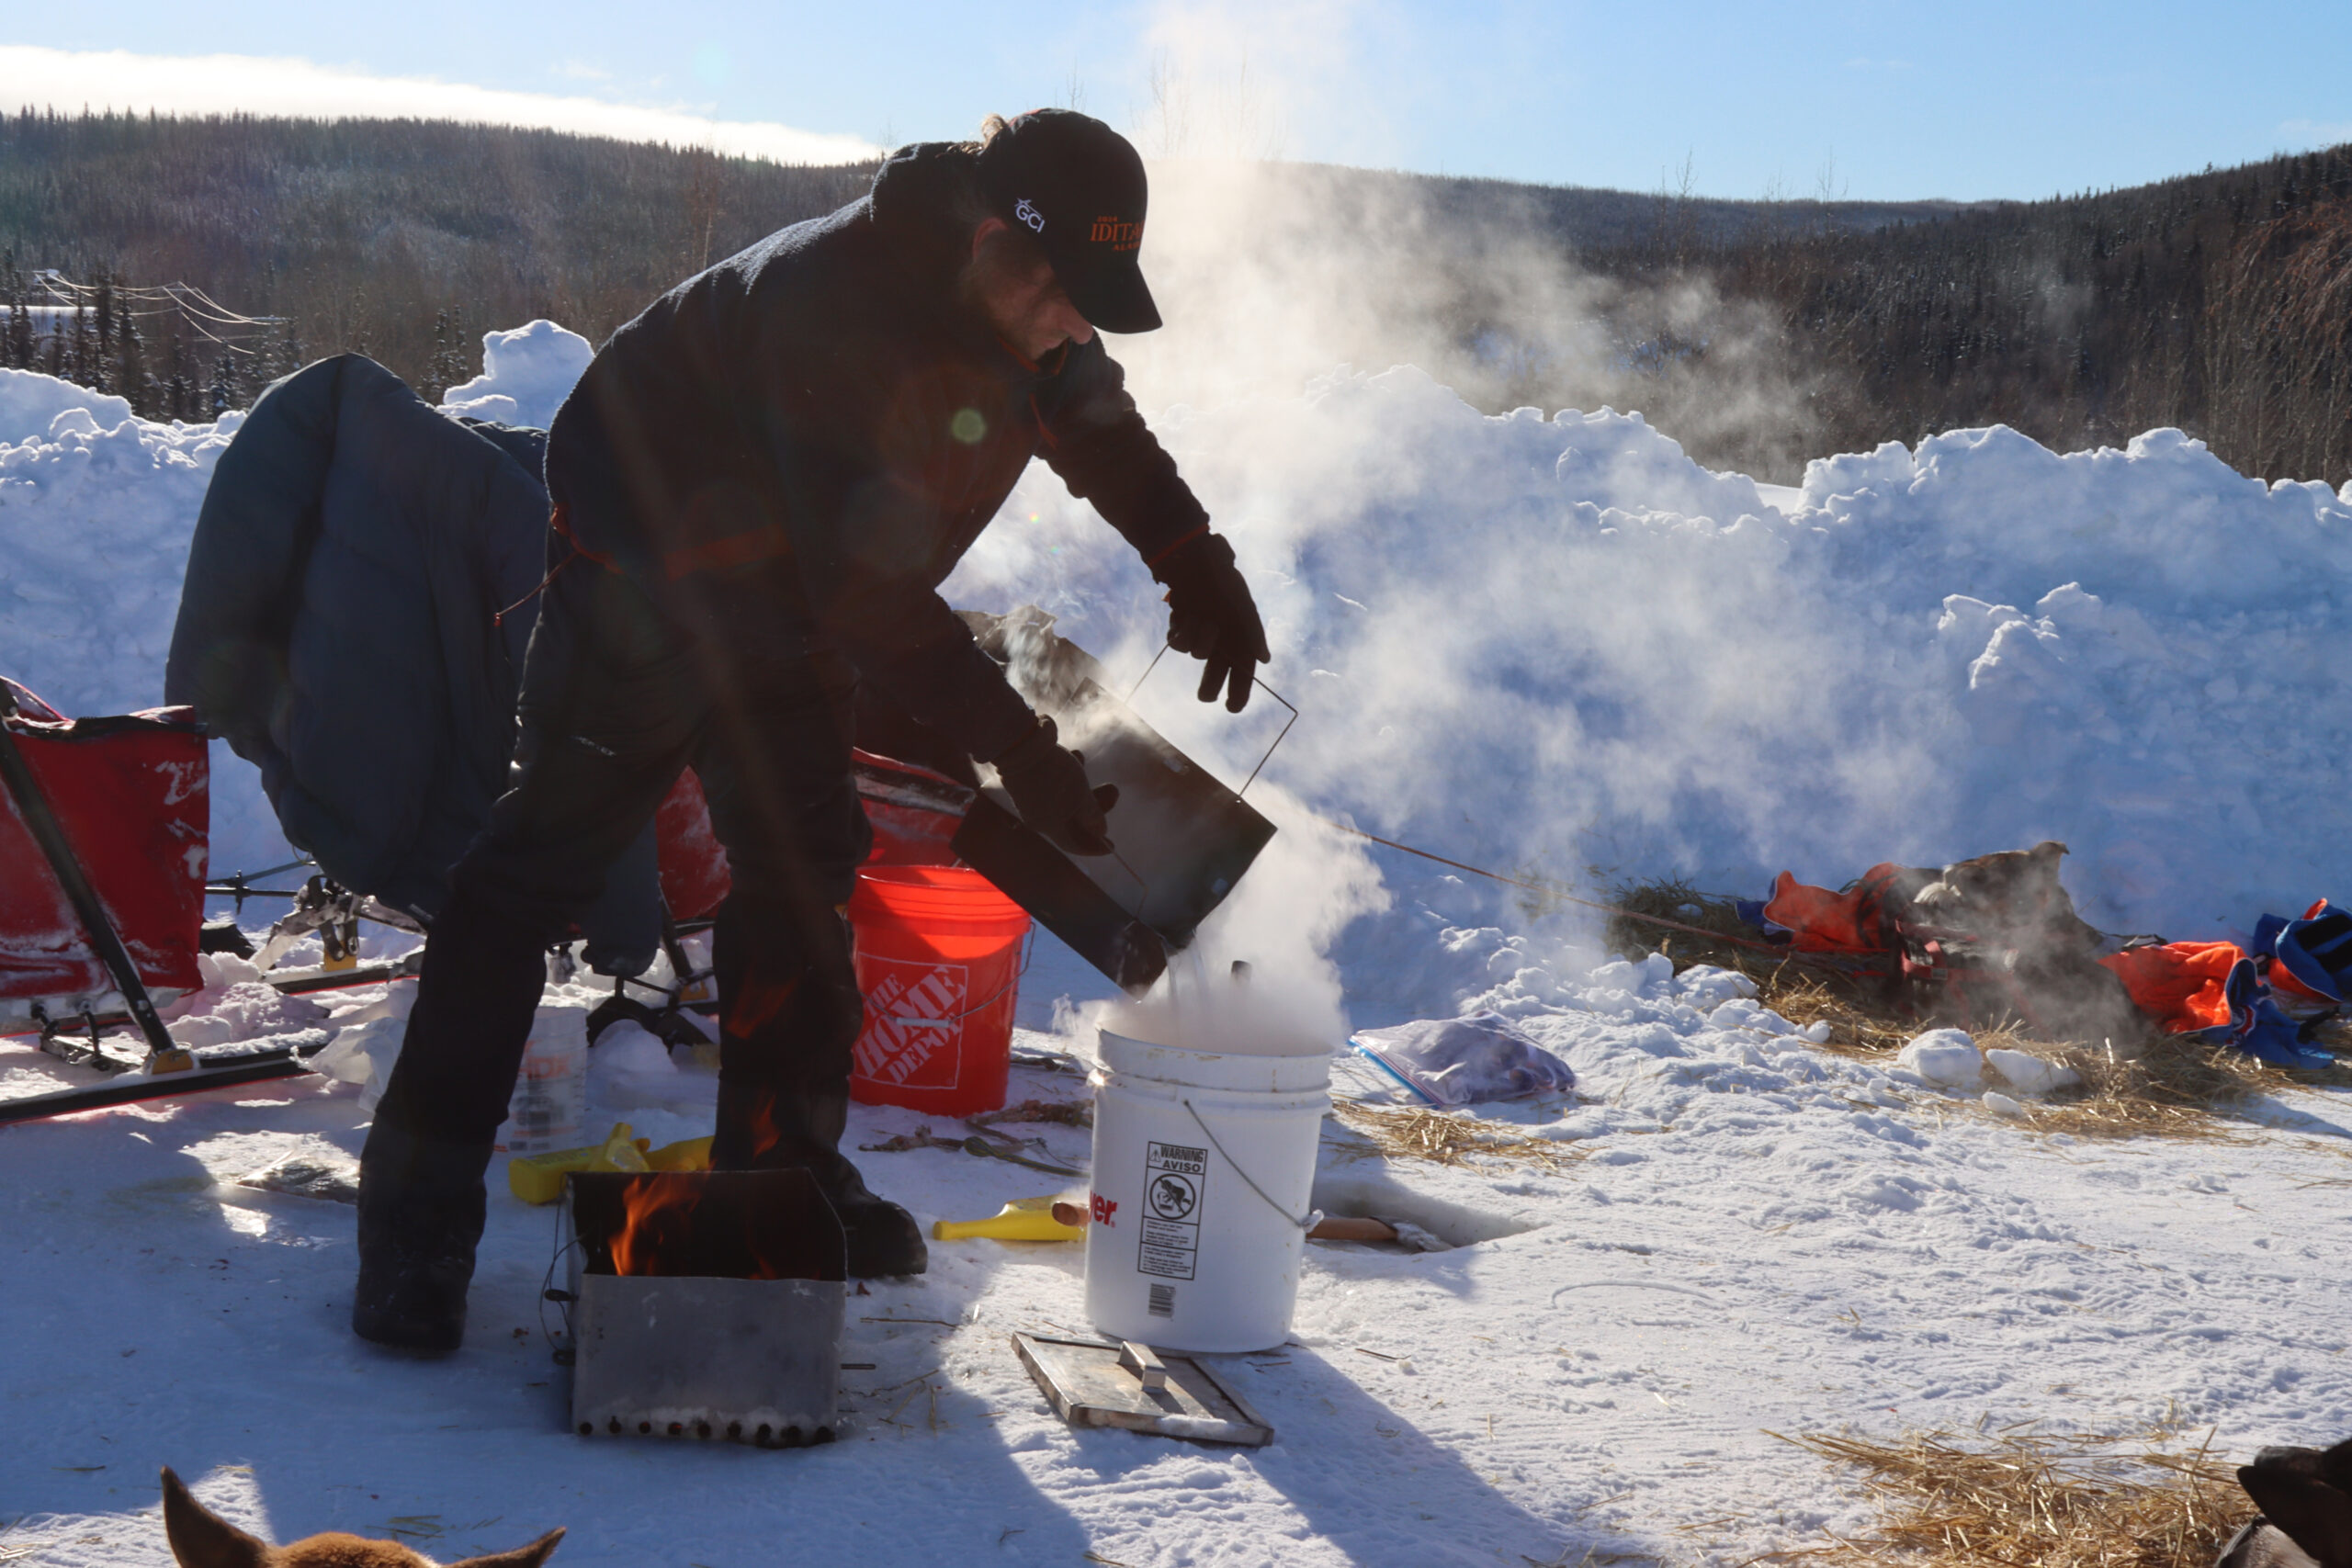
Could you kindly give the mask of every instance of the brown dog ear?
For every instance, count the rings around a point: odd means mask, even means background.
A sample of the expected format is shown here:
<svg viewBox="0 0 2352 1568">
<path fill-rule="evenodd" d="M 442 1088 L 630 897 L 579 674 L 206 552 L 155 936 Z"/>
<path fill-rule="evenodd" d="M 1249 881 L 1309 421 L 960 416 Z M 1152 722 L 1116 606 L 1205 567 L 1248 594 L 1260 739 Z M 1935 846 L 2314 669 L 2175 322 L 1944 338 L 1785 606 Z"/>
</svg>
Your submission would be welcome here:
<svg viewBox="0 0 2352 1568">
<path fill-rule="evenodd" d="M 564 1529 L 559 1527 L 526 1546 L 507 1552 L 468 1559 L 459 1563 L 452 1564 L 450 1568 L 539 1568 L 554 1551 L 566 1533 Z"/>
<path fill-rule="evenodd" d="M 162 1469 L 164 1518 L 167 1539 L 176 1562 L 183 1568 L 267 1568 L 273 1554 L 270 1546 L 234 1527 L 202 1506 L 169 1467 Z"/>
<path fill-rule="evenodd" d="M 2240 1469 L 2240 1484 L 2271 1523 L 2322 1568 L 2344 1568 L 2352 1562 L 2352 1497 L 2324 1482 L 2298 1474 L 2271 1472 L 2259 1466 Z"/>
<path fill-rule="evenodd" d="M 2318 1467 L 2320 1477 L 2341 1491 L 2352 1495 L 2352 1438 L 2348 1438 L 2322 1452 L 2319 1457 Z"/>
</svg>

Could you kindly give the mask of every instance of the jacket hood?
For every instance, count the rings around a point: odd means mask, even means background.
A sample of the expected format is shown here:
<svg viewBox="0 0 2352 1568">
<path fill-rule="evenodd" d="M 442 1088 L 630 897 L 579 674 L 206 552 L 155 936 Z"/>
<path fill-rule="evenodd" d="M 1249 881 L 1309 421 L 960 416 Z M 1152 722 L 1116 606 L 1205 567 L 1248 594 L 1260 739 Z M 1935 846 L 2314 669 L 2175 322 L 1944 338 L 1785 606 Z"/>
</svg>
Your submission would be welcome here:
<svg viewBox="0 0 2352 1568">
<path fill-rule="evenodd" d="M 969 256 L 970 227 L 956 212 L 982 200 L 978 157 L 966 143 L 927 142 L 908 145 L 888 155 L 876 175 L 869 196 L 876 228 L 887 254 L 907 281 L 914 304 L 948 334 L 984 357 L 1000 361 L 1004 369 L 1040 374 L 1041 367 L 1015 353 L 961 297 L 956 284 Z M 1062 355 L 1057 355 L 1044 372 L 1058 368 Z"/>
<path fill-rule="evenodd" d="M 876 227 L 886 238 L 890 253 L 922 281 L 950 288 L 967 256 L 968 231 L 955 216 L 960 196 L 977 197 L 980 187 L 978 157 L 960 142 L 924 142 L 900 148 L 887 158 L 876 176 L 870 196 Z"/>
</svg>

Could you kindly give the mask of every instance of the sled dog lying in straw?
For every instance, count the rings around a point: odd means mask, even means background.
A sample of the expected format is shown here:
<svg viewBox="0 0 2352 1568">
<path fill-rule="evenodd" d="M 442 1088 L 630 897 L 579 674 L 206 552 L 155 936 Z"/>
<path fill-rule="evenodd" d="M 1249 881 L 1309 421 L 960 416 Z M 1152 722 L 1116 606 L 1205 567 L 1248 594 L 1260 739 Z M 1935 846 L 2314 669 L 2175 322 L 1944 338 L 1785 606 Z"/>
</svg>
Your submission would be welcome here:
<svg viewBox="0 0 2352 1568">
<path fill-rule="evenodd" d="M 2263 1513 L 2233 1537 L 2217 1560 L 2216 1568 L 2352 1568 L 2352 1438 L 2324 1451 L 2306 1448 L 2275 1447 L 2260 1450 L 2253 1464 L 2238 1470 L 2240 1484 Z"/>
<path fill-rule="evenodd" d="M 2059 862 L 2068 852 L 2065 844 L 2045 840 L 2030 850 L 1993 852 L 1948 865 L 1908 897 L 1914 921 L 1954 933 L 1950 944 L 2006 971 L 2011 983 L 2007 996 L 2032 1032 L 2049 1039 L 2110 1043 L 2119 1053 L 2133 1050 L 2147 1034 L 2147 1022 L 2117 976 L 2096 961 L 2109 946 L 2100 932 L 2080 919 L 2059 877 Z"/>
<path fill-rule="evenodd" d="M 165 1528 L 175 1560 L 182 1568 L 435 1568 L 428 1559 L 396 1542 L 374 1540 L 342 1533 L 322 1533 L 285 1547 L 273 1547 L 241 1530 L 203 1506 L 168 1466 L 162 1471 Z M 469 1559 L 450 1568 L 537 1568 L 552 1554 L 565 1532 L 558 1528 L 528 1545 L 503 1553 Z"/>
</svg>

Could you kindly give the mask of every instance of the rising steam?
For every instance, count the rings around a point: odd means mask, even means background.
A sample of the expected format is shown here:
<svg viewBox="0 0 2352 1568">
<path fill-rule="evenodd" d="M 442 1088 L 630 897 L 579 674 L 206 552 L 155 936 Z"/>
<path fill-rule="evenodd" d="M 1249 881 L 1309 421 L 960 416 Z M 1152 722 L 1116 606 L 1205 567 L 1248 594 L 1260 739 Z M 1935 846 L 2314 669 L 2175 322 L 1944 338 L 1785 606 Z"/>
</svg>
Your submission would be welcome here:
<svg viewBox="0 0 2352 1568">
<path fill-rule="evenodd" d="M 1433 188 L 1346 170 L 1182 156 L 1156 163 L 1146 265 L 1169 327 L 1113 344 L 1135 390 L 1241 555 L 1269 621 L 1277 658 L 1266 676 L 1305 716 L 1250 796 L 1282 829 L 1272 850 L 1200 938 L 1199 975 L 1220 976 L 1237 957 L 1253 964 L 1252 987 L 1227 998 L 1275 1037 L 1341 1038 L 1346 1010 L 1330 951 L 1350 922 L 1392 901 L 1363 842 L 1334 831 L 1306 802 L 1510 867 L 1576 877 L 1595 860 L 1679 850 L 1675 811 L 1692 759 L 1745 792 L 1746 746 L 1722 726 L 1758 730 L 1822 698 L 1817 688 L 1761 680 L 1741 640 L 1776 637 L 1770 611 L 1737 582 L 1674 584 L 1675 564 L 1646 548 L 1631 560 L 1596 520 L 1563 509 L 1555 476 L 1563 438 L 1532 417 L 1500 429 L 1514 465 L 1498 489 L 1492 426 L 1444 388 L 1459 387 L 1492 404 L 1522 382 L 1583 388 L 1594 407 L 1653 387 L 1625 363 L 1611 316 L 1629 310 L 1628 291 L 1583 274 L 1553 237 L 1485 205 L 1476 220 L 1443 209 Z M 1031 598 L 1067 618 L 1061 629 L 1130 676 L 1147 667 L 1165 629 L 1156 588 L 1100 525 L 1043 471 L 1033 473 L 950 587 L 959 601 L 998 609 Z M 1592 460 L 1612 482 L 1655 469 L 1652 503 L 1722 519 L 1770 513 L 1749 484 L 1714 482 L 1644 429 L 1611 423 Z M 1239 722 L 1186 701 L 1190 662 L 1171 659 L 1138 702 L 1177 745 L 1240 779 L 1272 739 L 1278 710 L 1263 698 Z M 1731 352 L 1739 326 L 1701 289 L 1645 308 L 1723 345 L 1711 421 L 1786 428 L 1795 396 L 1765 371 L 1766 355 Z M 1164 86 L 1157 141 L 1165 147 L 1198 131 L 1196 108 Z M 1227 96 L 1215 123 L 1253 135 L 1264 118 Z M 1598 696 L 1615 718 L 1595 735 L 1585 700 Z M 1374 382 L 1347 367 L 1422 368 Z"/>
</svg>

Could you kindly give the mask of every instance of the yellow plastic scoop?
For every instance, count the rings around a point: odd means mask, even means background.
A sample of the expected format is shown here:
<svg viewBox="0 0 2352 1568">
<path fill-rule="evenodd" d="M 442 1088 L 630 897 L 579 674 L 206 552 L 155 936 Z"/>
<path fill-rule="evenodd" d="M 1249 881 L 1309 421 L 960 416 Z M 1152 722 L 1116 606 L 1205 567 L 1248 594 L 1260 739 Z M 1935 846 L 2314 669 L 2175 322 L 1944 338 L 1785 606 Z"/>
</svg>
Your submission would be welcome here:
<svg viewBox="0 0 2352 1568">
<path fill-rule="evenodd" d="M 541 1204 L 556 1201 L 562 1195 L 564 1176 L 572 1171 L 626 1172 L 707 1170 L 711 1140 L 707 1135 L 652 1149 L 648 1139 L 636 1138 L 629 1123 L 616 1123 L 603 1144 L 511 1159 L 508 1169 L 510 1188 L 526 1203 Z"/>
<path fill-rule="evenodd" d="M 994 1216 L 974 1221 L 935 1221 L 933 1227 L 933 1239 L 948 1240 L 980 1237 L 1009 1241 L 1034 1241 L 1044 1242 L 1081 1240 L 1085 1235 L 1085 1212 L 1080 1206 L 1048 1196 L 1011 1201 Z"/>
<path fill-rule="evenodd" d="M 675 1143 L 646 1152 L 645 1158 L 650 1170 L 661 1172 L 701 1171 L 710 1169 L 713 1136 L 707 1135 Z M 639 1147 L 643 1148 L 645 1141 L 639 1140 Z"/>
</svg>

